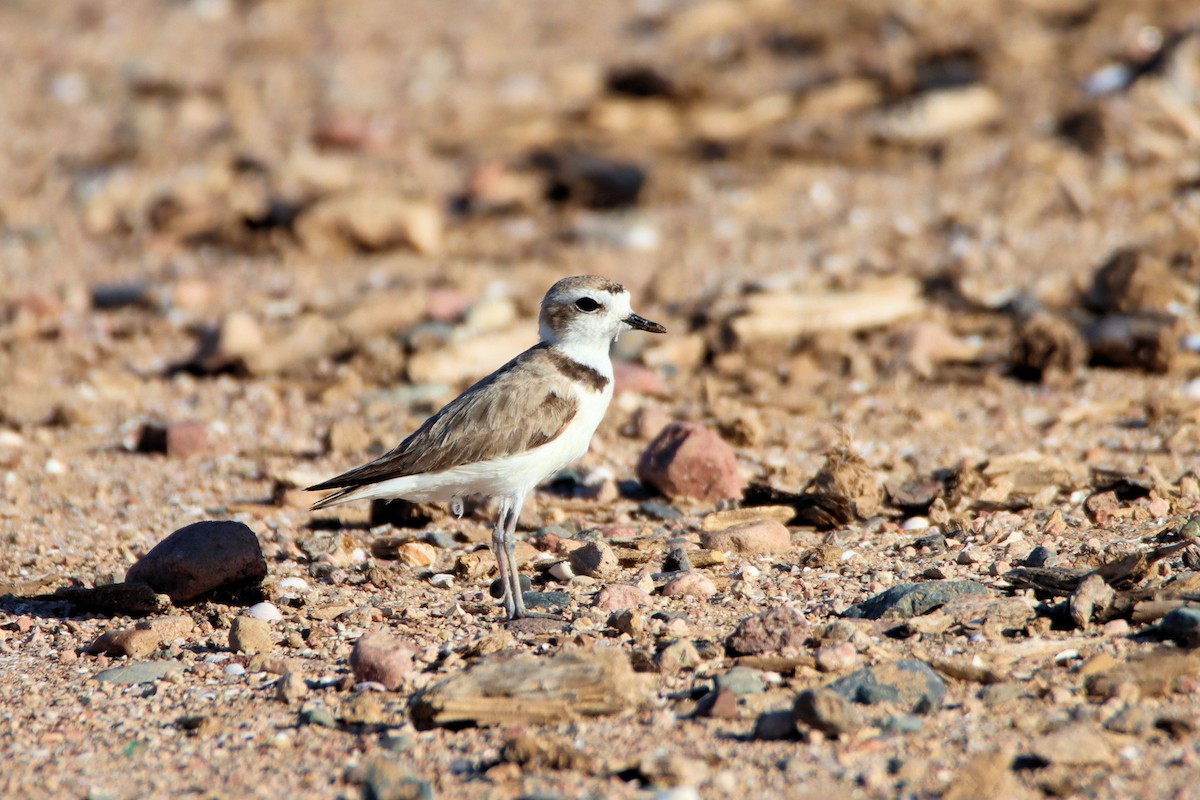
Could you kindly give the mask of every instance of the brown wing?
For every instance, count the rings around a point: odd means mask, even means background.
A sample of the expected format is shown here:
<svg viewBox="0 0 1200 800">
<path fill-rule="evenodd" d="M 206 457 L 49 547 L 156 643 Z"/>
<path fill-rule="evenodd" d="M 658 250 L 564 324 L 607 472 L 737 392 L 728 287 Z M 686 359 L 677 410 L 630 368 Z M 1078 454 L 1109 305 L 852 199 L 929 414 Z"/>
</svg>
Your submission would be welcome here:
<svg viewBox="0 0 1200 800">
<path fill-rule="evenodd" d="M 412 474 L 440 472 L 457 466 L 500 458 L 539 446 L 555 439 L 575 416 L 578 404 L 562 376 L 548 360 L 540 346 L 525 352 L 473 386 L 438 412 L 394 449 L 371 462 L 309 489 L 318 490 L 362 486 Z"/>
</svg>

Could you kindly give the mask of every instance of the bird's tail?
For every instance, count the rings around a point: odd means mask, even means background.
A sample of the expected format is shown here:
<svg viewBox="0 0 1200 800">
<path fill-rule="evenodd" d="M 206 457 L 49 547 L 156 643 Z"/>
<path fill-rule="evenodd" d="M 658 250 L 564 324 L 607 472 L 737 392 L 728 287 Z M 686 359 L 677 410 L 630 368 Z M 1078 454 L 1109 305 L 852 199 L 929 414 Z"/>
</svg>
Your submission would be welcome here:
<svg viewBox="0 0 1200 800">
<path fill-rule="evenodd" d="M 311 506 L 312 510 L 316 510 L 343 503 L 356 499 L 354 495 L 361 487 L 347 487 L 334 492 L 318 500 Z M 316 490 L 318 487 L 312 487 L 308 490 Z"/>
</svg>

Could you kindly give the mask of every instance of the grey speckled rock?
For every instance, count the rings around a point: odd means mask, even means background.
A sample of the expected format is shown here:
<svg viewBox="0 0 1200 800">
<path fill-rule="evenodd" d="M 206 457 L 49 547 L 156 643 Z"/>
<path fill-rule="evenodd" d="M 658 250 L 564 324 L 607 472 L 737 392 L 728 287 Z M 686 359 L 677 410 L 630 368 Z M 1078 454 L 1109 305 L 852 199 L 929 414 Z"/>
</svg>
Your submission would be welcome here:
<svg viewBox="0 0 1200 800">
<path fill-rule="evenodd" d="M 951 581 L 946 580 L 921 583 L 900 584 L 847 609 L 842 616 L 871 619 L 905 619 L 926 614 L 944 605 L 953 598 L 965 595 L 984 595 L 992 593 L 987 587 L 975 581 L 967 580 Z"/>
<path fill-rule="evenodd" d="M 908 659 L 879 665 L 854 672 L 832 683 L 827 687 L 853 702 L 869 705 L 887 702 L 899 704 L 910 712 L 923 714 L 939 708 L 947 692 L 945 683 L 929 665 L 922 661 Z"/>
<path fill-rule="evenodd" d="M 186 603 L 218 588 L 251 584 L 267 577 L 267 566 L 256 535 L 246 524 L 234 521 L 200 521 L 177 530 L 161 541 L 129 569 L 125 582 L 150 586 L 157 592 L 168 595 L 175 604 Z"/>
<path fill-rule="evenodd" d="M 103 683 L 118 685 L 133 685 L 182 676 L 184 670 L 182 665 L 173 661 L 148 661 L 105 670 L 95 675 L 93 679 Z"/>
</svg>

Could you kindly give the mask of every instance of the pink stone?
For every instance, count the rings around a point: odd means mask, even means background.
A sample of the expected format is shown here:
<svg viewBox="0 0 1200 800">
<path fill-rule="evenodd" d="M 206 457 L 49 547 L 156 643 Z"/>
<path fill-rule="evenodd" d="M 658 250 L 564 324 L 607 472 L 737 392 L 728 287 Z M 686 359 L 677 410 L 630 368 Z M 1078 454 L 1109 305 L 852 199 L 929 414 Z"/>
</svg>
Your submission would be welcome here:
<svg viewBox="0 0 1200 800">
<path fill-rule="evenodd" d="M 626 362 L 614 362 L 613 366 L 614 380 L 614 395 L 618 395 L 624 392 L 632 392 L 640 394 L 663 397 L 669 394 L 668 388 L 657 371 L 648 368 L 640 365 Z"/>
<path fill-rule="evenodd" d="M 692 596 L 702 598 L 708 597 L 716 593 L 717 589 L 712 580 L 701 572 L 687 572 L 672 578 L 664 585 L 662 592 L 664 596 Z"/>
<path fill-rule="evenodd" d="M 750 521 L 732 526 L 723 530 L 701 534 L 701 546 L 705 549 L 750 554 L 760 554 L 786 552 L 791 546 L 790 535 L 786 527 L 776 520 L 764 519 Z"/>
<path fill-rule="evenodd" d="M 594 606 L 605 610 L 625 610 L 647 605 L 652 602 L 650 595 L 640 588 L 631 584 L 611 584 L 602 588 L 595 598 Z"/>
<path fill-rule="evenodd" d="M 426 300 L 426 314 L 431 320 L 441 322 L 453 322 L 461 318 L 468 310 L 472 302 L 472 298 L 469 294 L 453 289 L 442 288 L 429 291 Z"/>
<path fill-rule="evenodd" d="M 356 641 L 350 657 L 350 665 L 358 682 L 378 682 L 390 690 L 395 690 L 413 670 L 413 651 L 408 645 L 393 637 L 383 627 L 377 627 L 361 637 Z"/>
<path fill-rule="evenodd" d="M 733 449 L 714 432 L 699 424 L 688 422 L 674 422 L 663 429 L 642 454 L 636 470 L 640 481 L 656 488 L 671 499 L 685 497 L 714 503 L 723 499 L 740 499 L 745 486 Z"/>
</svg>

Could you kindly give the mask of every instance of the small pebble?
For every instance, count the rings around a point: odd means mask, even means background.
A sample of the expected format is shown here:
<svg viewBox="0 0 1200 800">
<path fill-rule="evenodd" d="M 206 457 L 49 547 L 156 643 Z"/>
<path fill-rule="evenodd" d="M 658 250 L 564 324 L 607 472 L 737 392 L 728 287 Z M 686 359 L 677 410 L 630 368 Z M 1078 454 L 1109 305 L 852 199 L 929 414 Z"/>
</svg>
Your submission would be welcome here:
<svg viewBox="0 0 1200 800">
<path fill-rule="evenodd" d="M 234 676 L 243 676 L 246 672 L 245 668 L 242 664 L 234 663 L 226 666 L 224 670 L 227 675 Z"/>
<path fill-rule="evenodd" d="M 489 594 L 493 597 L 498 599 L 504 597 L 504 589 L 503 584 L 499 578 L 493 580 L 489 587 Z M 523 574 L 519 576 L 519 580 L 522 592 L 529 592 L 532 588 L 532 580 L 526 575 Z"/>
<path fill-rule="evenodd" d="M 435 573 L 429 577 L 429 583 L 438 588 L 447 588 L 453 585 L 454 577 L 451 573 Z"/>
</svg>

